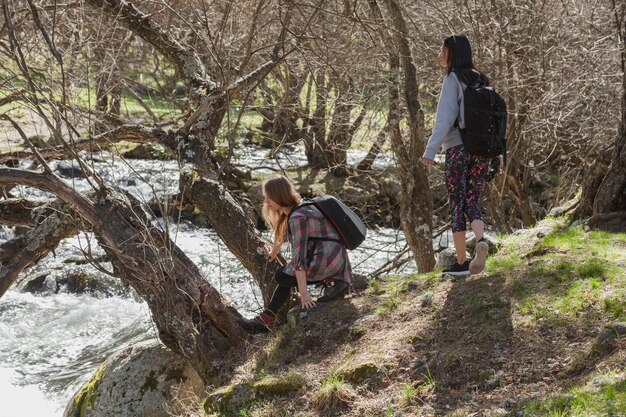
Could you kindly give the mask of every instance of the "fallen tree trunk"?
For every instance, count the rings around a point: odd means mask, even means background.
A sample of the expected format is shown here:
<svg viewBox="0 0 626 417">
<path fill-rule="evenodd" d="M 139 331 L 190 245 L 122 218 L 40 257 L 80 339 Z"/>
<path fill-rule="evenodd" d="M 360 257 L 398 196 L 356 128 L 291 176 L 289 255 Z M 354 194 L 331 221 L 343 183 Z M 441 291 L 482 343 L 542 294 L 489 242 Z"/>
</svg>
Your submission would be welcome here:
<svg viewBox="0 0 626 417">
<path fill-rule="evenodd" d="M 161 339 L 168 347 L 184 356 L 205 380 L 214 369 L 221 354 L 231 347 L 241 345 L 246 334 L 237 323 L 240 314 L 224 300 L 220 293 L 205 280 L 196 266 L 168 237 L 163 231 L 155 228 L 145 216 L 138 202 L 133 197 L 106 190 L 99 190 L 94 201 L 75 191 L 52 173 L 42 173 L 12 169 L 0 169 L 0 184 L 22 184 L 54 193 L 76 212 L 77 218 L 70 221 L 49 216 L 38 228 L 33 230 L 34 236 L 58 236 L 57 241 L 49 237 L 47 245 L 38 245 L 24 255 L 17 258 L 16 263 L 3 264 L 1 272 L 3 287 L 13 282 L 3 275 L 13 276 L 20 266 L 32 262 L 42 253 L 57 245 L 59 240 L 77 230 L 70 225 L 80 220 L 95 234 L 100 245 L 106 252 L 113 266 L 112 274 L 120 278 L 124 284 L 129 285 L 147 302 Z M 28 250 L 30 236 L 12 241 L 1 253 L 5 254 L 20 244 Z"/>
<path fill-rule="evenodd" d="M 0 299 L 15 281 L 22 270 L 45 256 L 57 247 L 61 240 L 74 235 L 78 232 L 77 224 L 71 216 L 67 207 L 61 204 L 54 204 L 45 207 L 40 216 L 31 216 L 32 211 L 25 211 L 36 226 L 25 233 L 0 245 Z M 0 184 L 2 179 L 0 173 Z"/>
</svg>

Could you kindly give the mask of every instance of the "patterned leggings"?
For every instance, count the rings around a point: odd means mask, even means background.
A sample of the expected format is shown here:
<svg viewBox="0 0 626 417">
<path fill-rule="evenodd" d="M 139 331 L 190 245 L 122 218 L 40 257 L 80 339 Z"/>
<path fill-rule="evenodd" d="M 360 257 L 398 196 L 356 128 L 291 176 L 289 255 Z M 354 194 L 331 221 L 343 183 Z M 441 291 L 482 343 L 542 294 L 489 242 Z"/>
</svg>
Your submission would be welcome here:
<svg viewBox="0 0 626 417">
<path fill-rule="evenodd" d="M 470 223 L 476 220 L 482 220 L 482 215 L 478 206 L 478 202 L 485 180 L 486 175 L 488 171 L 488 159 L 465 152 L 463 144 L 447 149 L 445 163 L 445 179 L 450 201 L 451 224 L 453 232 L 466 231 L 466 216 Z"/>
</svg>

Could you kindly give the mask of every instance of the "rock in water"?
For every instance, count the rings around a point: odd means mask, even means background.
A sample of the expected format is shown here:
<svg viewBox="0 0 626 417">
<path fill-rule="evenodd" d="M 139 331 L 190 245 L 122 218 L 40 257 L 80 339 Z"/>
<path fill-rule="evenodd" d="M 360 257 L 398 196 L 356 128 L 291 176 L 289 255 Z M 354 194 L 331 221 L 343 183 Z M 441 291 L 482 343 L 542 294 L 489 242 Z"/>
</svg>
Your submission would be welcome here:
<svg viewBox="0 0 626 417">
<path fill-rule="evenodd" d="M 176 391 L 188 396 L 192 393 L 198 396 L 204 392 L 204 385 L 198 375 L 184 359 L 155 341 L 148 341 L 133 346 L 113 354 L 98 368 L 91 378 L 74 396 L 66 408 L 63 417 L 169 417 L 170 413 L 166 411 L 164 404 L 168 404 L 177 413 L 177 402 L 172 401 Z M 181 400 L 181 395 L 177 394 L 177 399 Z"/>
</svg>

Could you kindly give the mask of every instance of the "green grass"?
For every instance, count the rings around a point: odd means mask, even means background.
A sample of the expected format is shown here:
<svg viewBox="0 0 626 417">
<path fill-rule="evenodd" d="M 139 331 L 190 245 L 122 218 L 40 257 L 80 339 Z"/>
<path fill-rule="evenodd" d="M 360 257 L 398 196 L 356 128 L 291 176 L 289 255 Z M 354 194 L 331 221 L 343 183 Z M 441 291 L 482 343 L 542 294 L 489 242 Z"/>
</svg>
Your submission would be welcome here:
<svg viewBox="0 0 626 417">
<path fill-rule="evenodd" d="M 603 382 L 599 383 L 590 383 L 583 387 L 577 387 L 564 394 L 539 401 L 531 401 L 524 407 L 524 416 L 531 417 L 561 417 L 616 416 L 623 416 L 626 412 L 626 379 L 623 373 L 608 372 L 599 376 Z"/>
<path fill-rule="evenodd" d="M 504 274 L 509 273 L 513 270 L 519 268 L 523 266 L 523 259 L 518 255 L 507 255 L 509 256 L 497 257 L 489 257 L 487 260 L 487 264 L 486 268 L 490 273 L 497 274 Z"/>
<path fill-rule="evenodd" d="M 402 300 L 402 295 L 400 290 L 401 284 L 395 283 L 388 286 L 385 294 L 379 297 L 382 300 L 377 307 L 376 310 L 377 313 L 382 314 L 390 312 L 396 309 L 400 304 Z"/>
<path fill-rule="evenodd" d="M 597 258 L 593 258 L 576 267 L 576 270 L 579 276 L 583 278 L 601 278 L 606 276 L 608 270 L 606 262 Z"/>
<path fill-rule="evenodd" d="M 625 315 L 624 296 L 626 292 L 626 282 L 623 271 L 623 260 L 626 253 L 626 234 L 615 234 L 602 231 L 585 232 L 580 225 L 564 229 L 561 224 L 558 229 L 538 242 L 528 257 L 522 258 L 516 255 L 509 239 L 513 238 L 513 242 L 520 243 L 516 236 L 505 237 L 503 246 L 509 247 L 508 256 L 489 258 L 487 268 L 495 274 L 509 273 L 511 277 L 509 281 L 512 299 L 516 302 L 518 312 L 531 320 L 548 319 L 560 324 L 565 320 L 580 317 L 588 317 L 588 313 L 608 313 L 613 319 L 623 319 Z M 559 219 L 553 219 L 555 225 L 559 225 Z"/>
<path fill-rule="evenodd" d="M 332 386 L 345 384 L 344 378 L 335 373 L 331 373 L 325 378 L 320 381 L 320 383 L 321 387 L 326 388 Z"/>
<path fill-rule="evenodd" d="M 626 295 L 623 291 L 621 294 L 612 294 L 608 297 L 603 300 L 603 307 L 605 312 L 609 314 L 611 319 L 622 321 L 626 321 Z"/>
</svg>

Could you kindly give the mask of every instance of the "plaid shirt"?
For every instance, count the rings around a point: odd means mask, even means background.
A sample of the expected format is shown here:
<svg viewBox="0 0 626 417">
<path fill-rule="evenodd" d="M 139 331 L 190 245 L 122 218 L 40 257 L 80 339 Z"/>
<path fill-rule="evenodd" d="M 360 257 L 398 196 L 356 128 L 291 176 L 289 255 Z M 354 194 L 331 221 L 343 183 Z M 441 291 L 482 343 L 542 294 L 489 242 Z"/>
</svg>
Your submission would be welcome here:
<svg viewBox="0 0 626 417">
<path fill-rule="evenodd" d="M 306 270 L 307 282 L 318 282 L 330 278 L 341 280 L 351 283 L 352 279 L 352 271 L 345 245 L 337 241 L 317 240 L 312 238 L 328 238 L 341 240 L 339 235 L 331 224 L 314 205 L 306 205 L 293 211 L 288 222 L 289 240 L 291 245 L 292 257 L 284 269 L 285 273 L 295 276 L 295 270 Z"/>
</svg>

